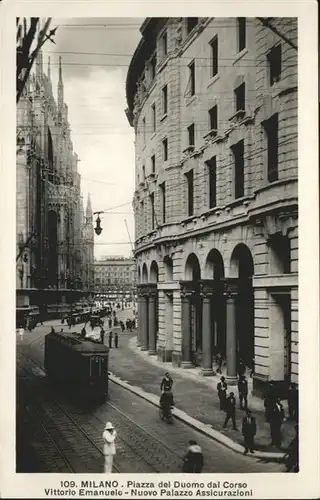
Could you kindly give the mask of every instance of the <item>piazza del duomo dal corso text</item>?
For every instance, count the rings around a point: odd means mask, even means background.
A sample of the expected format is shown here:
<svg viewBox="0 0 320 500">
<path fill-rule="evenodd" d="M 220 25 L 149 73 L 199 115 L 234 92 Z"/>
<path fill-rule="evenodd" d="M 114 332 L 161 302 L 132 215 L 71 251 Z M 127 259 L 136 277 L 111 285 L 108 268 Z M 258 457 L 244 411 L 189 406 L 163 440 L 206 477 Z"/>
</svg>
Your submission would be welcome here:
<svg viewBox="0 0 320 500">
<path fill-rule="evenodd" d="M 68 108 L 64 100 L 64 88 L 61 61 L 59 63 L 59 76 L 56 101 L 53 94 L 50 70 L 50 59 L 45 73 L 43 65 L 43 55 L 40 49 L 36 58 L 34 68 L 27 81 L 17 106 L 17 247 L 16 270 L 16 303 L 17 313 L 36 308 L 42 320 L 56 318 L 72 310 L 73 304 L 82 299 L 90 299 L 94 290 L 94 232 L 90 196 L 84 213 L 80 185 L 81 178 L 78 169 L 78 158 L 73 148 L 68 117 Z"/>
<path fill-rule="evenodd" d="M 241 360 L 252 370 L 254 394 L 261 395 L 269 381 L 275 382 L 281 390 L 298 381 L 298 241 L 297 48 L 284 40 L 297 41 L 297 20 L 290 18 L 274 18 L 276 28 L 283 38 L 254 18 L 147 18 L 141 28 L 142 39 L 136 49 L 128 69 L 126 85 L 128 119 L 135 132 L 135 253 L 138 295 L 138 346 L 159 359 L 183 367 L 201 366 L 203 375 L 211 376 L 214 356 L 219 352 L 226 362 L 228 384 L 237 383 L 237 363 Z"/>
</svg>

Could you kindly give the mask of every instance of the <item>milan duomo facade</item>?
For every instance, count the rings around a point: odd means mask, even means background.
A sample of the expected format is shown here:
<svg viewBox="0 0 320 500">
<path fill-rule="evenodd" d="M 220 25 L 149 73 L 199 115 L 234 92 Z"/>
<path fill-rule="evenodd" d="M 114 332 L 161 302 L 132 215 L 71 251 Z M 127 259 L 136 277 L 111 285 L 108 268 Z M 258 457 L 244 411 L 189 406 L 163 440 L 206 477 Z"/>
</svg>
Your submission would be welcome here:
<svg viewBox="0 0 320 500">
<path fill-rule="evenodd" d="M 297 127 L 297 49 L 297 19 L 273 18 L 274 31 L 254 18 L 147 18 L 141 28 L 142 38 L 134 54 L 128 71 L 126 87 L 128 105 L 127 116 L 136 133 L 136 186 L 134 201 L 136 231 L 135 252 L 138 280 L 139 347 L 160 359 L 184 367 L 201 366 L 203 375 L 212 375 L 217 351 L 225 358 L 229 383 L 236 382 L 237 362 L 241 357 L 253 373 L 253 390 L 257 395 L 263 392 L 267 382 L 272 380 L 285 389 L 289 382 L 298 383 L 298 252 Z"/>
<path fill-rule="evenodd" d="M 78 158 L 73 149 L 68 120 L 68 109 L 64 99 L 64 90 L 60 58 L 59 65 L 58 98 L 56 103 L 53 94 L 50 72 L 50 59 L 46 75 L 43 69 L 42 55 L 40 51 L 37 57 L 34 73 L 30 76 L 17 107 L 17 275 L 16 280 L 18 308 L 38 305 L 42 316 L 67 311 L 70 304 L 93 291 L 94 283 L 93 258 L 93 245 L 94 235 L 91 202 L 89 197 L 85 214 L 80 189 L 80 175 L 78 171 Z"/>
</svg>

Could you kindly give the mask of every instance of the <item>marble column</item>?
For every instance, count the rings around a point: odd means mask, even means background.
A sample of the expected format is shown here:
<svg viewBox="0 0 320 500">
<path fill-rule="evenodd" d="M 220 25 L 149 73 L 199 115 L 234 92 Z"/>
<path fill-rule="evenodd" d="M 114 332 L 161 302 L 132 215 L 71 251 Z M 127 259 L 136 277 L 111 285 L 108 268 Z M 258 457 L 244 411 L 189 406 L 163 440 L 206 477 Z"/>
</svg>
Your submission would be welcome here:
<svg viewBox="0 0 320 500">
<path fill-rule="evenodd" d="M 193 367 L 191 360 L 191 342 L 190 319 L 190 307 L 191 309 L 190 297 L 187 293 L 181 293 L 182 317 L 182 355 L 181 368 L 189 368 Z"/>
<path fill-rule="evenodd" d="M 236 385 L 237 381 L 237 348 L 236 321 L 236 293 L 228 293 L 226 301 L 226 333 L 227 337 L 226 341 L 227 373 L 227 377 L 226 377 L 228 385 Z"/>
<path fill-rule="evenodd" d="M 203 292 L 202 295 L 202 359 L 202 376 L 210 376 L 214 374 L 212 367 L 212 317 L 211 308 L 212 298 L 213 294 L 209 292 Z"/>
<path fill-rule="evenodd" d="M 156 353 L 156 302 L 157 298 L 156 296 L 156 292 L 152 292 L 149 296 L 148 307 L 148 317 L 149 339 L 149 354 L 151 355 L 155 355 Z"/>
<path fill-rule="evenodd" d="M 147 296 L 145 295 L 140 298 L 142 298 L 141 305 L 141 325 L 140 329 L 141 335 L 140 339 L 141 345 L 141 351 L 148 350 L 148 309 Z"/>
</svg>

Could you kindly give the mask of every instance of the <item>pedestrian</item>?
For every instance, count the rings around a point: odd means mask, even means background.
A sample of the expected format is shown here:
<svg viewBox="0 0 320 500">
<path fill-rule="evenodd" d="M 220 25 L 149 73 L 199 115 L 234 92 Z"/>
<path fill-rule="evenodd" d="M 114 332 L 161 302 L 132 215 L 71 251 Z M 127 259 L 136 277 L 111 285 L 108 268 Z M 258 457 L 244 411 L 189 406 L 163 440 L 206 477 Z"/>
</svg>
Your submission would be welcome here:
<svg viewBox="0 0 320 500">
<path fill-rule="evenodd" d="M 86 330 L 84 326 L 81 330 L 81 335 L 80 333 L 81 338 L 85 338 L 86 336 Z"/>
<path fill-rule="evenodd" d="M 226 397 L 227 389 L 227 384 L 225 381 L 225 377 L 221 376 L 220 381 L 217 385 L 218 396 L 220 401 L 220 410 L 222 410 L 222 412 L 225 408 Z"/>
<path fill-rule="evenodd" d="M 267 422 L 270 423 L 271 414 L 276 401 L 275 387 L 273 382 L 271 381 L 269 384 L 264 400 L 265 413 L 265 417 Z"/>
<path fill-rule="evenodd" d="M 229 420 L 231 418 L 233 426 L 233 430 L 237 430 L 235 416 L 236 418 L 236 400 L 232 391 L 226 399 L 225 404 L 225 408 L 226 416 L 223 427 L 226 428 Z"/>
<path fill-rule="evenodd" d="M 102 325 L 100 332 L 100 340 L 103 345 L 104 343 L 105 331 Z"/>
<path fill-rule="evenodd" d="M 115 348 L 118 348 L 118 334 L 119 333 L 115 332 L 114 337 Z"/>
<path fill-rule="evenodd" d="M 50 333 L 55 333 L 55 330 L 53 326 L 52 325 Z"/>
<path fill-rule="evenodd" d="M 221 374 L 222 372 L 222 366 L 223 360 L 222 356 L 220 352 L 218 352 L 216 356 L 216 362 L 218 367 L 217 369 L 217 373 Z"/>
<path fill-rule="evenodd" d="M 297 415 L 298 417 L 298 391 L 296 385 L 292 383 L 290 383 L 287 397 L 289 414 L 289 419 L 297 422 L 298 420 Z"/>
<path fill-rule="evenodd" d="M 195 440 L 189 440 L 189 446 L 186 455 L 184 456 L 183 463 L 182 472 L 187 473 L 201 473 L 203 468 L 204 462 L 202 450 Z"/>
<path fill-rule="evenodd" d="M 126 322 L 126 329 L 129 329 L 129 319 L 127 319 Z"/>
<path fill-rule="evenodd" d="M 255 417 L 252 416 L 251 411 L 247 408 L 246 413 L 246 414 L 243 419 L 242 426 L 242 433 L 244 437 L 244 445 L 245 449 L 244 454 L 248 454 L 249 449 L 251 453 L 254 453 L 254 437 L 256 433 L 256 422 Z"/>
<path fill-rule="evenodd" d="M 281 449 L 282 436 L 281 435 L 281 428 L 284 418 L 284 409 L 279 398 L 277 398 L 275 404 L 272 409 L 270 413 L 270 421 L 271 441 L 271 445 Z"/>
<path fill-rule="evenodd" d="M 135 319 L 133 319 L 132 324 L 132 328 L 135 329 L 136 328 L 136 324 Z"/>
<path fill-rule="evenodd" d="M 109 348 L 112 348 L 112 343 L 113 333 L 111 330 L 109 333 Z"/>
<path fill-rule="evenodd" d="M 247 410 L 248 406 L 247 398 L 248 394 L 248 384 L 245 376 L 244 375 L 239 377 L 238 382 L 238 391 L 239 395 L 240 409 L 244 409 Z M 243 407 L 243 403 L 244 401 L 244 405 Z"/>
<path fill-rule="evenodd" d="M 109 328 L 113 327 L 112 326 L 112 320 L 110 317 L 108 321 Z"/>
<path fill-rule="evenodd" d="M 117 433 L 113 426 L 111 422 L 107 422 L 103 433 L 104 447 L 104 455 L 105 459 L 104 466 L 104 473 L 112 473 L 113 458 L 116 453 L 115 440 L 117 436 Z"/>
</svg>

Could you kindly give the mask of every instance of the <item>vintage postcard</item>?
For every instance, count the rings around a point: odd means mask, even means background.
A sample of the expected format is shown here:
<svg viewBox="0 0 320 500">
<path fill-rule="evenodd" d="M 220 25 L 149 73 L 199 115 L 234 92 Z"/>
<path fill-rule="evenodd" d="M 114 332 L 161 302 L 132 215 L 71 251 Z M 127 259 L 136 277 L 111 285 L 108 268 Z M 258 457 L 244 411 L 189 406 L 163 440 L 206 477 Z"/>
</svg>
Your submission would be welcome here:
<svg viewBox="0 0 320 500">
<path fill-rule="evenodd" d="M 143 2 L 3 1 L 1 5 L 1 146 L 2 315 L 4 322 L 1 338 L 1 466 L 0 495 L 4 498 L 128 498 L 227 497 L 272 498 L 317 498 L 320 493 L 319 470 L 319 364 L 318 360 L 319 234 L 317 164 L 318 117 L 315 104 L 318 87 L 316 67 L 316 2 Z"/>
</svg>

